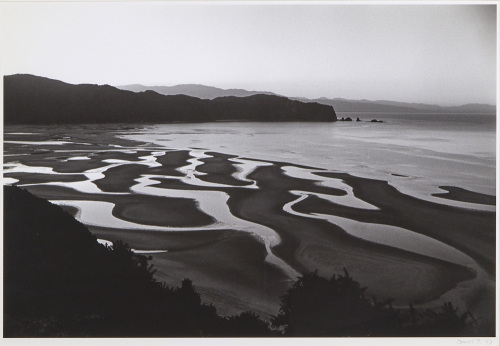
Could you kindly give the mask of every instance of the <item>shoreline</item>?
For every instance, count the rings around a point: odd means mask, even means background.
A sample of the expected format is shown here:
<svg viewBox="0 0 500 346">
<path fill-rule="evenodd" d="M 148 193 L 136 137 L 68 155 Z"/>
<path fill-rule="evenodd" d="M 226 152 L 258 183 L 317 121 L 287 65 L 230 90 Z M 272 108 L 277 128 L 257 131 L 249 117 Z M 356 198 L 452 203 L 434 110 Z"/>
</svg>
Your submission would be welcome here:
<svg viewBox="0 0 500 346">
<path fill-rule="evenodd" d="M 351 208 L 321 202 L 321 212 L 334 215 L 351 218 L 358 221 L 380 223 L 402 227 L 437 239 L 466 253 L 477 261 L 492 275 L 495 270 L 495 235 L 496 230 L 495 213 L 460 209 L 421 200 L 401 193 L 386 181 L 369 179 L 360 179 L 345 173 L 318 173 L 318 175 L 335 177 L 343 180 L 353 187 L 354 193 L 360 198 L 380 208 L 382 212 L 362 210 L 355 210 Z M 311 206 L 300 210 L 304 212 L 311 211 Z M 319 205 L 314 205 L 316 211 Z"/>
<path fill-rule="evenodd" d="M 266 180 L 263 176 L 267 176 L 268 183 L 282 189 L 282 197 L 278 200 L 275 192 L 269 193 L 270 187 L 265 184 L 261 190 L 225 189 L 230 194 L 228 205 L 236 216 L 254 222 L 260 223 L 277 230 L 282 242 L 273 248 L 273 252 L 300 271 L 313 271 L 318 269 L 321 274 L 328 277 L 345 267 L 363 283 L 369 287 L 371 292 L 380 297 L 402 299 L 394 296 L 394 288 L 383 288 L 376 280 L 375 276 L 354 267 L 372 266 L 378 262 L 391 266 L 394 273 L 391 278 L 386 277 L 385 281 L 397 281 L 397 276 L 414 276 L 434 287 L 431 291 L 424 292 L 422 287 L 402 289 L 404 297 L 414 297 L 415 302 L 424 302 L 452 288 L 459 282 L 472 277 L 457 266 L 423 256 L 361 240 L 348 235 L 340 228 L 326 222 L 299 218 L 284 212 L 281 206 L 297 198 L 288 189 L 307 188 L 309 184 L 297 186 L 296 182 L 304 182 L 299 179 L 283 176 L 280 170 L 275 167 L 261 167 L 249 176 L 262 182 Z M 73 190 L 67 188 L 48 186 L 34 186 L 29 188 L 32 192 L 53 199 L 66 199 L 70 197 L 83 200 L 90 199 L 88 195 L 80 194 L 80 198 L 75 198 Z M 435 271 L 447 273 L 447 277 L 426 276 L 419 275 L 419 271 Z M 136 248 L 147 249 L 157 249 L 159 246 L 137 243 L 137 237 L 130 245 Z M 100 200 L 117 201 L 131 198 L 124 196 L 97 196 Z M 147 219 L 137 219 L 136 222 L 145 224 L 150 223 Z M 339 256 L 343 259 L 337 264 L 328 263 L 337 258 L 339 262 Z M 307 232 L 299 232 L 300 227 L 309 228 Z M 173 234 L 185 232 L 157 232 L 163 234 Z M 281 187 L 272 183 L 276 180 L 281 181 Z M 328 253 L 334 251 L 338 254 L 333 257 Z M 184 221 L 180 226 L 191 226 Z M 364 253 L 370 253 L 372 257 L 366 257 Z M 113 212 L 118 217 L 122 218 L 121 214 Z M 255 218 L 254 214 L 263 215 Z M 199 235 L 207 232 L 199 231 Z M 181 188 L 185 184 L 179 183 Z M 157 203 L 162 202 L 160 197 Z M 51 195 L 46 195 L 49 190 Z"/>
<path fill-rule="evenodd" d="M 359 221 L 399 226 L 440 240 L 469 254 L 492 273 L 491 228 L 494 213 L 465 211 L 488 231 L 480 231 L 480 239 L 473 239 L 461 230 L 459 240 L 451 230 L 459 223 L 447 219 L 460 218 L 464 221 L 463 210 L 420 200 L 399 192 L 385 181 L 354 177 L 346 173 L 334 173 L 308 166 L 254 159 L 203 150 L 209 157 L 198 158 L 203 164 L 195 169 L 202 174 L 194 178 L 214 185 L 190 185 L 180 179 L 184 175 L 176 169 L 189 165 L 195 157 L 187 150 L 165 148 L 149 143 L 120 139 L 120 129 L 109 133 L 97 132 L 96 143 L 90 146 L 78 145 L 78 150 L 66 153 L 44 152 L 34 156 L 16 156 L 20 161 L 38 166 L 49 166 L 68 175 L 31 176 L 21 173 L 7 174 L 33 184 L 53 177 L 57 181 L 79 181 L 85 170 L 97 169 L 106 165 L 102 160 L 126 160 L 128 165 L 112 167 L 102 173 L 102 177 L 92 181 L 104 194 L 79 192 L 68 187 L 45 185 L 25 187 L 40 197 L 58 200 L 94 200 L 116 203 L 113 216 L 138 223 L 166 226 L 174 220 L 177 226 L 197 227 L 210 222 L 210 216 L 201 212 L 192 201 L 174 207 L 176 197 L 163 206 L 164 197 L 143 196 L 133 193 L 132 197 L 112 193 L 131 193 L 130 187 L 141 174 L 173 176 L 170 178 L 153 178 L 161 182 L 153 187 L 182 190 L 219 191 L 229 194 L 228 207 L 236 217 L 272 228 L 280 235 L 281 243 L 273 248 L 273 252 L 300 272 L 317 270 L 322 276 L 329 277 L 346 267 L 352 276 L 379 298 L 395 298 L 399 304 L 428 302 L 473 277 L 473 273 L 465 267 L 398 249 L 366 241 L 349 235 L 339 227 L 323 220 L 306 219 L 285 212 L 282 206 L 298 198 L 289 191 L 301 190 L 334 196 L 346 196 L 345 190 L 319 185 L 311 180 L 296 178 L 286 175 L 282 168 L 286 166 L 313 169 L 315 174 L 344 180 L 351 187 L 355 197 L 375 206 L 381 210 L 368 210 L 338 205 L 319 198 L 315 200 L 310 197 L 293 206 L 303 213 L 329 213 Z M 181 277 L 183 272 L 201 288 L 200 292 L 230 311 L 232 305 L 241 307 L 253 305 L 255 310 L 270 315 L 269 304 L 279 308 L 279 296 L 286 291 L 288 279 L 280 270 L 265 261 L 266 248 L 254 235 L 244 232 L 227 230 L 169 232 L 121 231 L 89 226 L 105 240 L 107 235 L 121 236 L 130 241 L 129 246 L 146 250 L 160 248 L 157 243 L 165 244 L 166 253 L 153 255 L 153 260 L 159 276 L 172 283 Z M 235 179 L 235 162 L 230 160 L 236 158 L 244 160 L 267 163 L 256 167 L 245 178 L 254 182 L 259 189 L 250 188 L 250 182 Z M 141 158 L 155 152 L 166 151 L 155 159 L 161 166 L 153 166 Z M 103 153 L 90 155 L 90 160 L 59 161 L 70 156 L 82 157 L 82 152 L 96 152 Z M 444 224 L 450 232 L 445 237 L 429 229 Z M 150 200 L 150 207 L 140 207 L 143 198 Z M 85 136 L 79 132 L 77 140 L 85 143 Z M 266 289 L 258 288 L 261 279 Z M 123 147 L 106 150 L 110 145 Z M 226 296 L 232 303 L 224 303 Z M 479 253 L 485 246 L 486 254 Z M 247 268 L 247 274 L 242 274 L 243 268 Z M 164 209 L 169 204 L 172 210 Z"/>
<path fill-rule="evenodd" d="M 306 219 L 289 214 L 283 211 L 281 206 L 297 198 L 287 191 L 293 186 L 282 186 L 286 192 L 279 193 L 279 187 L 263 185 L 263 189 L 253 192 L 253 196 L 245 197 L 231 195 L 228 203 L 235 215 L 248 220 L 264 224 L 274 229 L 280 234 L 282 242 L 274 248 L 276 254 L 285 259 L 300 271 L 313 271 L 317 269 L 320 274 L 326 277 L 341 272 L 344 266 L 363 284 L 367 285 L 371 292 L 381 297 L 401 299 L 390 295 L 393 288 L 383 287 L 389 282 L 395 282 L 398 276 L 403 276 L 410 280 L 411 274 L 407 271 L 417 267 L 417 272 L 425 267 L 441 268 L 438 270 L 448 274 L 454 273 L 440 283 L 438 278 L 434 278 L 434 284 L 439 287 L 433 292 L 422 292 L 422 288 L 407 287 L 404 291 L 406 296 L 412 296 L 415 301 L 422 301 L 438 295 L 454 287 L 456 283 L 449 284 L 453 276 L 458 282 L 472 277 L 464 267 L 402 250 L 362 240 L 349 235 L 337 226 L 322 220 Z M 384 284 L 377 283 L 379 274 L 369 270 L 362 272 L 358 267 L 373 268 L 374 263 L 384 263 L 393 267 L 392 273 L 386 278 Z M 260 172 L 256 170 L 252 175 L 272 175 L 272 171 L 262 172 L 266 167 L 261 167 Z M 284 185 L 284 181 L 294 179 L 272 177 L 272 182 L 277 180 Z M 292 189 L 300 189 L 295 184 Z M 354 263 L 350 269 L 348 263 Z M 406 265 L 401 264 L 406 261 Z"/>
</svg>

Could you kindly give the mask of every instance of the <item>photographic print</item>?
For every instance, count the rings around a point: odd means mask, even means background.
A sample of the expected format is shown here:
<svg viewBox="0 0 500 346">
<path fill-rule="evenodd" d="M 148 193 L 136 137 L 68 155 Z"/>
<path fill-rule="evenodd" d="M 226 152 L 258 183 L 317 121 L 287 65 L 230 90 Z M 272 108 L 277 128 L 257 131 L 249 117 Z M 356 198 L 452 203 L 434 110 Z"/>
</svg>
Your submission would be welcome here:
<svg viewBox="0 0 500 346">
<path fill-rule="evenodd" d="M 496 186 L 497 2 L 451 3 L 223 2 L 0 2 L 0 23 L 3 84 L 3 338 L 127 337 L 142 338 L 286 337 L 450 337 L 490 344 L 496 336 Z"/>
</svg>

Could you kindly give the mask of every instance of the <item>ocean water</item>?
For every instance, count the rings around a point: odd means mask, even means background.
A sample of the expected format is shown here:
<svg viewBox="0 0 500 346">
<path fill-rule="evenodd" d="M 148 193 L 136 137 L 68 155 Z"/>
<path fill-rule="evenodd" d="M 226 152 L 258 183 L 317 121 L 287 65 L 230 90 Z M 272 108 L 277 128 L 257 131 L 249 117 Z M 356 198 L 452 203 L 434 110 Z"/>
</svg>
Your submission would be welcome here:
<svg viewBox="0 0 500 346">
<path fill-rule="evenodd" d="M 312 212 L 305 214 L 293 209 L 295 205 L 312 196 L 352 208 L 376 211 L 377 207 L 355 196 L 352 186 L 337 178 L 319 176 L 314 173 L 320 169 L 387 181 L 403 193 L 437 203 L 479 210 L 495 211 L 495 206 L 449 200 L 431 195 L 443 191 L 438 186 L 454 186 L 489 195 L 496 195 L 496 117 L 492 115 L 416 115 L 341 113 L 339 117 L 361 118 L 361 122 L 313 123 L 275 123 L 229 122 L 182 124 L 145 124 L 129 126 L 101 125 L 49 127 L 46 136 L 40 136 L 40 127 L 14 128 L 5 132 L 6 140 L 20 130 L 34 132 L 23 132 L 23 141 L 5 141 L 4 164 L 5 183 L 28 188 L 35 185 L 62 187 L 76 198 L 55 199 L 54 203 L 78 209 L 77 219 L 90 226 L 163 232 L 208 231 L 215 229 L 233 229 L 252 234 L 265 245 L 267 262 L 279 268 L 291 279 L 297 276 L 296 270 L 272 251 L 281 241 L 280 233 L 255 221 L 243 220 L 232 214 L 227 203 L 230 188 L 254 190 L 260 188 L 250 173 L 258 167 L 271 165 L 270 161 L 283 162 L 282 168 L 284 175 L 306 180 L 314 180 L 318 185 L 327 186 L 345 191 L 345 195 L 338 196 L 295 190 L 289 191 L 297 198 L 282 206 L 285 213 L 308 219 L 321 219 L 337 225 L 354 237 L 467 266 L 478 274 L 475 279 L 463 282 L 440 298 L 461 302 L 466 307 L 468 297 L 474 295 L 477 287 L 494 287 L 494 282 L 472 258 L 446 243 L 400 227 L 361 222 L 342 217 Z M 192 199 L 200 210 L 213 218 L 215 223 L 201 227 L 177 227 L 144 225 L 120 219 L 111 211 L 124 194 Z M 189 150 L 190 159 L 177 169 L 180 175 L 143 174 L 132 177 L 129 192 L 105 192 L 96 183 L 108 170 L 138 165 L 153 169 L 162 166 L 156 159 L 171 149 Z M 204 164 L 202 159 L 211 157 L 211 151 L 238 156 L 230 159 L 237 170 L 232 177 L 249 185 L 243 187 L 206 181 L 201 178 L 205 174 L 198 167 Z M 98 151 L 112 156 L 101 161 L 99 166 L 72 173 L 62 173 L 57 170 L 58 165 L 85 165 L 86 160 L 99 161 Z M 178 180 L 190 187 L 185 189 L 170 189 L 156 185 L 158 179 Z M 120 141 L 94 145 L 93 138 L 99 140 L 101 134 L 140 141 L 124 143 Z M 52 176 L 49 181 L 25 184 L 24 174 Z M 48 157 L 44 159 L 23 152 L 22 148 L 44 150 Z M 61 137 L 65 143 L 54 148 L 53 140 L 66 132 L 72 137 Z M 64 174 L 83 176 L 85 180 L 71 181 L 63 179 Z M 201 285 L 213 286 L 213 279 L 199 278 Z M 74 148 L 71 143 L 83 142 L 88 145 Z M 384 123 L 370 123 L 373 118 L 379 119 Z M 131 160 L 125 160 L 123 154 L 131 154 Z M 223 288 L 226 282 L 217 282 Z M 154 249 L 164 252 L 170 249 Z"/>
<path fill-rule="evenodd" d="M 469 207 L 467 203 L 458 203 L 434 197 L 434 193 L 445 192 L 438 187 L 450 185 L 489 195 L 496 195 L 496 115 L 474 114 L 455 115 L 451 114 L 430 115 L 426 114 L 392 114 L 340 113 L 338 117 L 360 118 L 362 122 L 310 123 L 259 123 L 245 122 L 235 123 L 227 122 L 192 124 L 173 124 L 151 125 L 130 134 L 122 134 L 123 138 L 138 140 L 178 149 L 201 149 L 236 155 L 245 158 L 285 162 L 348 173 L 361 177 L 385 180 L 402 192 L 420 198 L 439 203 Z M 385 122 L 381 123 L 368 122 L 374 118 Z"/>
</svg>

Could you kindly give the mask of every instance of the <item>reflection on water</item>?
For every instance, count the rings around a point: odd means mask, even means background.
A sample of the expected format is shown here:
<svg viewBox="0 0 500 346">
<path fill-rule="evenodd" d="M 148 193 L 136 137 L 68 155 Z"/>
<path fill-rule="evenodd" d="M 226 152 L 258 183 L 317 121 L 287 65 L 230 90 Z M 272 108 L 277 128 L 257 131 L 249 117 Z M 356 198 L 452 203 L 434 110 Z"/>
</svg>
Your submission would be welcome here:
<svg viewBox="0 0 500 346">
<path fill-rule="evenodd" d="M 90 160 L 91 158 L 83 156 L 77 156 L 75 157 L 71 157 L 66 160 L 70 161 L 86 160 Z"/>
<path fill-rule="evenodd" d="M 2 181 L 3 185 L 11 185 L 16 183 L 20 181 L 19 180 L 14 178 L 4 177 L 2 177 Z"/>
<path fill-rule="evenodd" d="M 427 199 L 431 193 L 439 192 L 437 187 L 445 185 L 459 186 L 472 191 L 495 195 L 495 158 L 496 128 L 489 123 L 488 117 L 484 126 L 475 126 L 479 121 L 479 115 L 472 118 L 460 118 L 461 122 L 455 124 L 449 117 L 441 121 L 437 118 L 425 121 L 418 117 L 399 119 L 388 118 L 385 123 L 320 123 L 214 123 L 204 124 L 204 131 L 193 131 L 197 124 L 180 124 L 156 125 L 129 134 L 123 133 L 121 137 L 178 149 L 189 149 L 200 145 L 213 151 L 266 161 L 285 161 L 296 164 L 349 173 L 362 177 L 386 180 L 402 191 Z M 404 175 L 409 178 L 403 179 L 392 174 Z M 432 202 L 449 203 L 443 199 Z M 377 114 L 377 118 L 384 119 L 383 115 Z"/>
<path fill-rule="evenodd" d="M 132 133 L 120 130 L 120 137 L 142 141 L 130 145 L 106 144 L 114 149 L 78 150 L 57 150 L 58 155 L 65 154 L 64 158 L 52 157 L 45 162 L 42 157 L 29 166 L 31 155 L 21 156 L 19 144 L 31 146 L 32 141 L 10 142 L 19 162 L 4 163 L 4 173 L 13 175 L 3 179 L 4 184 L 22 183 L 24 174 L 45 174 L 55 177 L 49 182 L 28 185 L 64 187 L 76 195 L 75 199 L 54 200 L 53 203 L 78 208 L 77 219 L 89 225 L 119 229 L 149 230 L 162 232 L 207 231 L 218 229 L 234 229 L 252 234 L 264 244 L 267 252 L 266 261 L 278 267 L 292 279 L 299 275 L 291 266 L 273 253 L 273 248 L 281 242 L 280 235 L 272 228 L 234 216 L 227 204 L 229 197 L 227 191 L 253 193 L 259 189 L 257 182 L 247 177 L 259 167 L 273 165 L 272 161 L 289 163 L 280 165 L 285 176 L 314 182 L 318 185 L 342 190 L 347 193 L 341 197 L 306 191 L 289 191 L 297 196 L 295 200 L 282 206 L 284 212 L 300 217 L 326 220 L 337 225 L 353 236 L 377 243 L 471 267 L 484 278 L 485 274 L 471 258 L 454 248 L 436 240 L 399 227 L 358 222 L 350 219 L 317 213 L 306 214 L 293 211 L 294 205 L 312 195 L 349 208 L 377 211 L 377 207 L 357 197 L 352 187 L 340 179 L 319 176 L 314 173 L 322 169 L 337 172 L 345 172 L 362 177 L 384 179 L 403 193 L 438 203 L 483 210 L 494 210 L 496 207 L 453 201 L 431 196 L 442 185 L 458 186 L 473 191 L 494 195 L 495 181 L 495 132 L 488 127 L 472 127 L 470 134 L 464 136 L 464 130 L 456 126 L 442 126 L 438 123 L 414 125 L 400 120 L 392 120 L 382 124 L 339 124 L 289 123 L 283 124 L 225 123 L 203 124 L 203 129 L 199 129 L 200 124 L 178 124 L 158 125 L 137 129 Z M 183 227 L 151 226 L 122 220 L 112 214 L 115 204 L 105 200 L 128 194 L 192 199 L 199 210 L 217 221 L 213 224 L 201 227 Z M 156 160 L 169 150 L 189 150 L 190 159 L 178 165 L 177 170 L 182 176 L 145 174 L 129 177 L 132 184 L 128 193 L 105 193 L 93 182 L 103 178 L 109 169 L 122 166 L 141 165 L 158 172 L 163 165 Z M 212 158 L 208 151 L 237 155 L 227 159 L 237 170 L 231 177 L 248 184 L 243 186 L 208 182 L 199 178 L 208 174 L 199 171 L 200 167 Z M 99 160 L 96 154 L 101 152 L 106 154 L 121 153 L 136 154 L 133 160 L 125 160 L 120 157 L 102 159 L 100 167 L 85 164 L 91 159 Z M 60 162 L 76 161 L 83 167 L 79 173 L 60 173 L 55 169 Z M 62 175 L 79 175 L 87 179 L 79 182 L 63 182 Z M 62 145 L 70 141 L 35 141 L 37 149 L 44 145 Z M 176 189 L 163 188 L 159 181 L 176 180 Z M 134 250 L 143 254 L 168 250 Z M 190 186 L 183 190 L 182 183 Z M 101 243 L 108 244 L 106 240 L 100 239 Z M 460 285 L 470 288 L 469 283 Z"/>
<path fill-rule="evenodd" d="M 228 196 L 226 192 L 218 191 L 184 190 L 157 188 L 150 185 L 160 183 L 153 179 L 159 176 L 144 175 L 140 178 L 136 179 L 137 184 L 130 188 L 131 191 L 147 195 L 175 197 L 180 198 L 190 198 L 196 200 L 198 208 L 203 212 L 213 217 L 218 222 L 214 225 L 210 227 L 217 229 L 234 229 L 256 235 L 265 245 L 267 252 L 266 260 L 282 269 L 290 278 L 295 278 L 298 274 L 291 266 L 273 254 L 271 248 L 280 243 L 280 237 L 274 230 L 266 226 L 244 220 L 236 217 L 231 213 L 227 204 Z"/>
<path fill-rule="evenodd" d="M 144 225 L 123 220 L 113 216 L 112 211 L 115 205 L 113 203 L 101 201 L 73 200 L 51 200 L 51 203 L 62 206 L 66 206 L 76 208 L 78 211 L 75 217 L 77 220 L 87 225 L 102 227 L 122 229 L 148 230 L 155 231 L 163 231 L 167 230 L 166 227 L 153 226 L 149 225 Z"/>
<path fill-rule="evenodd" d="M 73 142 L 63 141 L 4 141 L 4 143 L 13 144 L 35 145 L 56 145 L 73 144 Z"/>
<path fill-rule="evenodd" d="M 342 217 L 317 213 L 307 214 L 301 213 L 294 210 L 293 206 L 307 198 L 310 195 L 318 196 L 317 193 L 298 191 L 290 191 L 300 197 L 295 200 L 285 205 L 283 209 L 289 213 L 299 216 L 326 220 L 340 227 L 350 234 L 356 237 L 373 242 L 405 250 L 419 254 L 444 260 L 453 263 L 464 265 L 471 265 L 476 262 L 460 251 L 442 242 L 427 236 L 399 227 L 389 225 L 361 222 Z"/>
<path fill-rule="evenodd" d="M 133 253 L 138 254 L 144 254 L 142 255 L 150 254 L 165 253 L 169 251 L 167 250 L 146 250 L 130 249 Z M 110 241 L 103 239 L 97 239 L 97 241 L 98 243 L 106 246 L 111 248 L 113 247 L 113 243 Z"/>
<path fill-rule="evenodd" d="M 340 179 L 338 179 L 316 175 L 311 170 L 292 166 L 285 166 L 282 168 L 286 175 L 297 178 L 316 181 L 319 185 L 342 190 L 348 194 L 342 196 L 328 195 L 317 193 L 315 195 L 320 198 L 327 200 L 334 203 L 349 207 L 370 210 L 379 210 L 379 208 L 358 198 L 354 195 L 352 187 L 348 185 Z"/>
<path fill-rule="evenodd" d="M 245 186 L 247 188 L 257 188 L 255 180 L 248 179 L 248 175 L 252 173 L 257 167 L 271 166 L 272 164 L 267 162 L 246 160 L 239 158 L 232 158 L 228 161 L 234 162 L 237 169 L 237 171 L 232 175 L 234 178 L 243 182 L 248 182 L 253 184 Z"/>
</svg>

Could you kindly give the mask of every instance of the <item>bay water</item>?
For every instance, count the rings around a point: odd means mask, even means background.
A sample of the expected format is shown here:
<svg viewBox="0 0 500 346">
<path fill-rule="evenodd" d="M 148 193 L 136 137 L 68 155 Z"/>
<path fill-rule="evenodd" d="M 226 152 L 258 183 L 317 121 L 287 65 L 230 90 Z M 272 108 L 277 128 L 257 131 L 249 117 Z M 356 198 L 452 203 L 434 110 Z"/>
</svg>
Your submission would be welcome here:
<svg viewBox="0 0 500 346">
<path fill-rule="evenodd" d="M 432 197 L 434 193 L 444 192 L 438 186 L 457 186 L 474 192 L 496 195 L 496 116 L 491 114 L 392 114 L 340 113 L 338 118 L 350 116 L 354 120 L 359 117 L 361 121 L 326 123 L 293 122 L 289 123 L 218 122 L 214 123 L 148 125 L 130 134 L 122 134 L 123 138 L 133 139 L 177 149 L 202 149 L 259 160 L 277 161 L 346 173 L 361 177 L 385 180 L 402 192 L 420 198 L 439 203 L 470 207 L 469 203 L 463 203 Z M 384 122 L 369 122 L 375 118 Z"/>
</svg>

